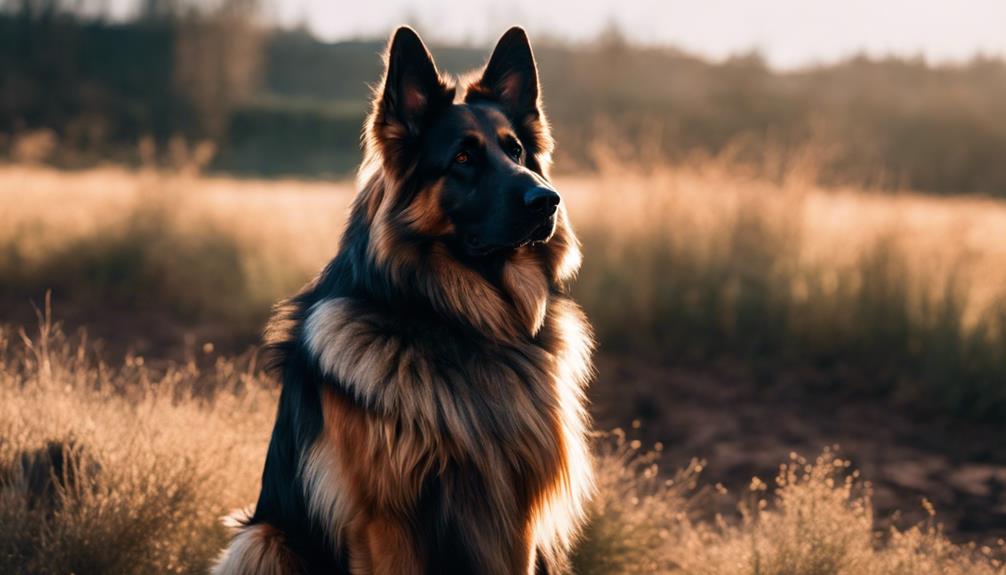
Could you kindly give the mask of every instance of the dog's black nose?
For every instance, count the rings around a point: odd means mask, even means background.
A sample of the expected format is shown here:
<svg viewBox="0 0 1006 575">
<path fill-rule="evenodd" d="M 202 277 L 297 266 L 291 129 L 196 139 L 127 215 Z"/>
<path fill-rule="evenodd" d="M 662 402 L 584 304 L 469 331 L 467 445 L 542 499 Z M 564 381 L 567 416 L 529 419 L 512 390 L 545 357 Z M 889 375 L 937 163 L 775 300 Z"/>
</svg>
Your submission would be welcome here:
<svg viewBox="0 0 1006 575">
<path fill-rule="evenodd" d="M 558 193 L 551 189 L 546 187 L 535 187 L 526 192 L 524 196 L 524 204 L 532 213 L 550 216 L 556 212 L 557 207 L 560 202 L 560 197 Z"/>
</svg>

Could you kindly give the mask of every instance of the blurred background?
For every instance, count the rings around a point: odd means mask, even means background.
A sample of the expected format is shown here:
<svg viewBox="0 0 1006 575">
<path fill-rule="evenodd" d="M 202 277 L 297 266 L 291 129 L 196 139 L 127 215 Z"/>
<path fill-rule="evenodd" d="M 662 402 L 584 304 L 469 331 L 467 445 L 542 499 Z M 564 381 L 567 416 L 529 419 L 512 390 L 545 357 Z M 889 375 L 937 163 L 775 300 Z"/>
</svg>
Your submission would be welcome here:
<svg viewBox="0 0 1006 575">
<path fill-rule="evenodd" d="M 260 379 L 255 348 L 271 305 L 306 282 L 334 253 L 352 194 L 362 126 L 388 34 L 400 23 L 412 24 L 428 42 L 441 70 L 459 75 L 483 64 L 496 37 L 514 23 L 528 28 L 538 61 L 546 108 L 558 144 L 554 174 L 587 254 L 575 293 L 598 331 L 598 378 L 589 395 L 599 429 L 624 428 L 637 448 L 656 445 L 668 470 L 686 466 L 696 457 L 709 490 L 700 514 L 735 513 L 735 504 L 716 495 L 748 490 L 753 476 L 771 477 L 793 452 L 812 456 L 835 444 L 870 483 L 877 531 L 930 520 L 933 509 L 951 540 L 1001 548 L 1006 531 L 1006 59 L 1006 5 L 994 0 L 802 2 L 507 2 L 267 0 L 0 0 L 0 322 L 8 408 L 0 434 L 0 452 L 13 462 L 26 446 L 90 436 L 97 456 L 114 462 L 117 452 L 70 400 L 56 415 L 52 395 L 26 393 L 27 382 L 52 378 L 54 361 L 86 387 L 166 387 L 173 380 L 203 401 L 217 384 L 243 390 Z M 258 426 L 240 437 L 247 488 L 228 487 L 234 506 L 251 497 L 271 418 L 271 398 L 254 405 Z M 191 417 L 235 430 L 232 413 L 206 415 Z"/>
</svg>

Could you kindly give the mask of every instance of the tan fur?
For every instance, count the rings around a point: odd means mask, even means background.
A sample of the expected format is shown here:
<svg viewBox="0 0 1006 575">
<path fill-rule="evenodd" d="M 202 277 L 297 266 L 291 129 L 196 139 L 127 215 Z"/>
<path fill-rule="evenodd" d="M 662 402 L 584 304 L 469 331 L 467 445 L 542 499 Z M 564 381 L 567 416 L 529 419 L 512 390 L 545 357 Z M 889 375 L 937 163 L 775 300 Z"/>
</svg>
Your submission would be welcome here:
<svg viewBox="0 0 1006 575">
<path fill-rule="evenodd" d="M 296 560 L 283 544 L 282 535 L 269 525 L 261 524 L 242 528 L 222 554 L 212 571 L 213 575 L 291 575 L 300 573 Z"/>
<path fill-rule="evenodd" d="M 542 251 L 545 261 L 545 267 L 551 271 L 551 281 L 557 285 L 564 287 L 575 278 L 582 262 L 582 255 L 579 242 L 569 224 L 567 212 L 564 205 L 560 204 L 557 214 L 557 227 L 554 235 Z"/>
<path fill-rule="evenodd" d="M 403 212 L 403 220 L 406 226 L 418 233 L 426 236 L 437 237 L 449 235 L 454 229 L 453 225 L 446 216 L 440 206 L 443 181 L 441 180 L 432 186 L 422 189 Z"/>
<path fill-rule="evenodd" d="M 396 518 L 379 516 L 370 519 L 366 524 L 365 535 L 367 546 L 366 550 L 370 560 L 370 566 L 366 572 L 376 575 L 419 575 L 422 571 L 421 564 L 408 531 L 404 522 Z"/>
<path fill-rule="evenodd" d="M 417 270 L 420 281 L 420 288 L 425 292 L 430 301 L 443 312 L 472 324 L 482 332 L 498 340 L 510 340 L 522 333 L 522 326 L 502 297 L 499 291 L 474 270 L 458 264 L 443 245 L 434 245 L 430 255 L 423 268 Z"/>
<path fill-rule="evenodd" d="M 335 549 L 340 545 L 345 524 L 352 516 L 354 496 L 350 491 L 354 486 L 350 480 L 343 465 L 338 451 L 334 449 L 331 441 L 326 437 L 326 441 L 318 442 L 311 448 L 302 462 L 305 496 L 308 508 L 313 517 L 325 526 Z"/>
<path fill-rule="evenodd" d="M 358 206 L 362 205 L 365 212 L 367 221 L 373 221 L 383 200 L 384 182 L 382 171 L 383 166 L 379 159 L 373 156 L 367 156 L 364 160 L 357 174 L 356 183 L 358 191 L 355 202 Z"/>
<path fill-rule="evenodd" d="M 510 296 L 522 322 L 527 332 L 532 336 L 537 334 L 544 320 L 548 301 L 548 283 L 545 273 L 537 256 L 526 246 L 518 249 L 504 266 L 502 279 L 505 290 Z"/>
<path fill-rule="evenodd" d="M 352 573 L 371 574 L 399 574 L 418 573 L 419 555 L 406 530 L 405 514 L 408 504 L 417 497 L 424 467 L 421 462 L 403 460 L 399 455 L 411 453 L 400 448 L 409 446 L 400 433 L 395 438 L 378 421 L 329 391 L 324 391 L 322 399 L 325 426 L 323 436 L 310 451 L 305 462 L 306 494 L 309 505 L 317 517 L 326 519 L 328 534 L 336 548 L 344 541 L 348 546 Z M 403 440 L 403 445 L 394 449 L 390 441 Z"/>
<path fill-rule="evenodd" d="M 336 468 L 328 477 L 339 478 L 341 492 L 355 495 L 349 505 L 323 507 L 344 514 L 333 523 L 333 529 L 355 529 L 359 532 L 344 534 L 350 540 L 365 540 L 369 522 L 360 517 L 376 513 L 381 521 L 407 517 L 426 474 L 457 464 L 470 466 L 486 479 L 487 493 L 496 509 L 529 509 L 528 516 L 483 518 L 471 528 L 511 534 L 498 547 L 483 549 L 487 573 L 512 573 L 515 553 L 530 563 L 536 543 L 551 563 L 561 563 L 582 514 L 582 502 L 590 489 L 590 459 L 585 447 L 586 415 L 582 407 L 584 385 L 589 376 L 590 337 L 581 312 L 571 301 L 558 297 L 547 310 L 541 333 L 556 348 L 555 354 L 531 343 L 515 348 L 490 349 L 461 363 L 457 371 L 430 363 L 431 353 L 424 341 L 389 335 L 388 319 L 365 303 L 345 297 L 320 302 L 310 313 L 305 324 L 306 341 L 324 371 L 345 385 L 357 400 L 373 407 L 366 415 L 331 394 L 326 395 L 324 448 L 338 452 Z M 330 501 L 330 495 L 309 493 L 309 501 Z M 502 434 L 508 438 L 504 445 L 496 439 Z"/>
</svg>

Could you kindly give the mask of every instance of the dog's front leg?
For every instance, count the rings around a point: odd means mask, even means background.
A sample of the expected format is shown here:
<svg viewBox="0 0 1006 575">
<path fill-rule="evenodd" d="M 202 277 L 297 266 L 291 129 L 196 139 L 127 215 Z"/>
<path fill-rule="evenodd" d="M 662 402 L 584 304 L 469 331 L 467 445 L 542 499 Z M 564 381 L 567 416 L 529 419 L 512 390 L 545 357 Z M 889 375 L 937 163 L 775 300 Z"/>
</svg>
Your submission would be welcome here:
<svg viewBox="0 0 1006 575">
<path fill-rule="evenodd" d="M 420 575 L 423 571 L 422 562 L 413 539 L 406 525 L 401 521 L 389 516 L 371 516 L 354 521 L 348 537 L 350 565 L 353 575 Z"/>
</svg>

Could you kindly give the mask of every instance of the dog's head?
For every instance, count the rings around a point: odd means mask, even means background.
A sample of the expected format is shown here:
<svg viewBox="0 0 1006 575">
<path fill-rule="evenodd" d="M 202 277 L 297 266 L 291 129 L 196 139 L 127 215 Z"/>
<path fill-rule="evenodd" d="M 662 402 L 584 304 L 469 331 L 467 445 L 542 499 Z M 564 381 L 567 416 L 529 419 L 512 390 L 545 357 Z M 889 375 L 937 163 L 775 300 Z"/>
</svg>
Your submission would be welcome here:
<svg viewBox="0 0 1006 575">
<path fill-rule="evenodd" d="M 552 145 L 546 120 L 540 106 L 537 68 L 527 36 L 521 28 L 512 28 L 501 38 L 482 72 L 474 81 L 454 87 L 440 75 L 430 54 L 415 31 L 404 27 L 395 32 L 388 51 L 385 78 L 376 95 L 368 129 L 369 151 L 394 181 L 394 196 L 379 198 L 398 223 L 419 236 L 434 238 L 450 246 L 455 253 L 475 258 L 510 252 L 524 245 L 548 242 L 555 232 L 562 198 L 548 181 L 547 170 Z"/>
</svg>

